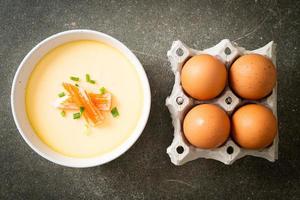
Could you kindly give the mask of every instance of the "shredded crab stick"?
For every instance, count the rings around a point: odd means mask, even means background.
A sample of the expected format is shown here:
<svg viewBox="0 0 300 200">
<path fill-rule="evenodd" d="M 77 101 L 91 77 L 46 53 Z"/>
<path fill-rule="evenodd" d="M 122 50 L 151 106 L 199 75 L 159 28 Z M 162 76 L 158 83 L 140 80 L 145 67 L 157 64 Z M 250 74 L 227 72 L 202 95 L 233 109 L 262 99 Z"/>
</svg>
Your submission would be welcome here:
<svg viewBox="0 0 300 200">
<path fill-rule="evenodd" d="M 100 94 L 90 93 L 89 95 L 92 101 L 99 110 L 105 111 L 109 111 L 111 109 L 112 95 L 110 93 Z"/>
<path fill-rule="evenodd" d="M 112 102 L 112 95 L 109 93 L 102 94 L 88 93 L 88 95 L 96 107 L 101 111 L 110 111 Z M 54 107 L 59 109 L 66 110 L 72 110 L 77 111 L 81 108 L 78 105 L 73 102 L 71 97 L 68 95 L 63 97 L 62 97 L 55 100 L 52 104 Z"/>
<path fill-rule="evenodd" d="M 80 87 L 76 87 L 71 84 L 67 83 L 63 83 L 63 86 L 66 90 L 70 94 L 61 96 L 51 104 L 56 108 L 63 110 L 62 112 L 68 111 L 81 111 L 76 115 L 83 115 L 87 122 L 92 121 L 95 126 L 99 124 L 105 119 L 101 112 L 104 111 L 110 111 L 112 104 L 112 94 L 106 91 L 101 91 L 101 94 L 91 93 L 87 93 L 84 89 Z"/>
<path fill-rule="evenodd" d="M 72 101 L 71 97 L 69 96 L 65 96 L 60 98 L 59 98 L 55 100 L 52 104 L 54 107 L 59 109 L 66 110 L 79 110 L 79 107 L 73 102 Z"/>
<path fill-rule="evenodd" d="M 90 97 L 85 90 L 79 87 L 74 86 L 71 84 L 67 83 L 63 83 L 63 86 L 69 94 L 71 98 L 72 102 L 74 102 L 78 107 L 82 107 L 85 109 L 84 110 L 83 114 L 85 118 L 91 120 L 95 126 L 101 123 L 104 119 L 104 117 L 94 104 L 91 99 Z"/>
</svg>

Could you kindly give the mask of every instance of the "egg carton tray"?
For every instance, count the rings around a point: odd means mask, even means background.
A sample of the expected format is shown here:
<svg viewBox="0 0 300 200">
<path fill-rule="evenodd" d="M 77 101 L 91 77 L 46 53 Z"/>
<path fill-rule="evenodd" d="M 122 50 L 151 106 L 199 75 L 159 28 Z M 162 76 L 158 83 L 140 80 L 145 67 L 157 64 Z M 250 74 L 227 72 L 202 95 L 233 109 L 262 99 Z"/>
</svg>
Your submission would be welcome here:
<svg viewBox="0 0 300 200">
<path fill-rule="evenodd" d="M 192 56 L 205 53 L 213 56 L 223 62 L 228 70 L 233 62 L 240 56 L 246 54 L 255 53 L 263 55 L 271 59 L 276 68 L 276 53 L 275 49 L 276 45 L 273 41 L 262 47 L 251 51 L 237 45 L 226 38 L 216 45 L 210 48 L 201 51 L 190 48 L 182 42 L 178 40 L 173 42 L 171 49 L 166 53 L 171 64 L 172 70 L 175 76 L 175 82 L 170 96 L 166 100 L 166 105 L 170 112 L 172 119 L 172 123 L 174 127 L 174 138 L 172 144 L 167 148 L 167 152 L 169 155 L 172 163 L 176 165 L 182 165 L 188 162 L 199 158 L 214 159 L 229 165 L 235 161 L 247 155 L 252 156 L 261 157 L 273 162 L 278 158 L 278 132 L 272 144 L 267 148 L 259 150 L 250 150 L 239 147 L 231 137 L 220 147 L 213 149 L 205 149 L 197 148 L 188 143 L 183 134 L 182 127 L 183 120 L 187 112 L 196 105 L 206 103 L 216 104 L 221 107 L 227 112 L 229 116 L 233 113 L 233 111 L 244 104 L 253 103 L 263 104 L 271 109 L 276 117 L 277 119 L 277 83 L 271 94 L 267 97 L 258 101 L 254 101 L 242 99 L 236 96 L 227 84 L 226 88 L 224 90 L 217 98 L 206 101 L 199 101 L 188 96 L 183 90 L 180 83 L 180 75 L 182 67 L 187 60 Z"/>
</svg>

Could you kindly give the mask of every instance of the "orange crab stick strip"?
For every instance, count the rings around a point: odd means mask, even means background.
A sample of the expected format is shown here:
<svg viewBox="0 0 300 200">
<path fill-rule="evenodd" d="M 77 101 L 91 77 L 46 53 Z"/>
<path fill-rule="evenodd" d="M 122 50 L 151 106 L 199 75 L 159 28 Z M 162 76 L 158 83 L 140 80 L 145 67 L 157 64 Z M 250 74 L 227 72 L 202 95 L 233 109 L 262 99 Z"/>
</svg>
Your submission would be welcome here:
<svg viewBox="0 0 300 200">
<path fill-rule="evenodd" d="M 100 112 L 93 103 L 87 93 L 82 89 L 67 83 L 63 83 L 64 88 L 68 91 L 74 103 L 78 105 L 80 107 L 84 107 L 84 113 L 83 111 L 84 116 L 92 121 L 94 125 L 97 125 L 103 121 L 104 119 L 103 115 Z"/>
<path fill-rule="evenodd" d="M 109 111 L 111 109 L 112 95 L 109 93 L 101 94 L 89 93 L 89 95 L 92 101 L 99 110 L 105 111 Z"/>
</svg>

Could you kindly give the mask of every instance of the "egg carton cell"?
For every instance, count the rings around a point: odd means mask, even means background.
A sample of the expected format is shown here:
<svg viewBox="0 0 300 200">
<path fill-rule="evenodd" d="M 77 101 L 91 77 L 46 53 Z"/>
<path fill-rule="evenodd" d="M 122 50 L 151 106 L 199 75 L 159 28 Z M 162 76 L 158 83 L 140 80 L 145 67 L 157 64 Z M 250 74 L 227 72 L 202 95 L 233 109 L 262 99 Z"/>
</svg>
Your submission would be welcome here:
<svg viewBox="0 0 300 200">
<path fill-rule="evenodd" d="M 183 120 L 187 112 L 193 107 L 200 104 L 208 103 L 215 104 L 221 107 L 227 112 L 229 116 L 238 108 L 243 105 L 250 103 L 255 103 L 264 105 L 272 110 L 277 119 L 277 84 L 273 89 L 272 93 L 265 98 L 258 101 L 247 100 L 240 98 L 232 91 L 228 85 L 219 96 L 211 100 L 205 101 L 199 101 L 188 96 L 182 89 L 180 78 L 181 69 L 185 62 L 192 56 L 202 54 L 209 54 L 217 58 L 224 63 L 228 71 L 233 62 L 240 56 L 247 54 L 254 53 L 263 55 L 271 59 L 276 68 L 276 62 L 275 43 L 272 41 L 266 45 L 258 49 L 250 51 L 242 47 L 240 47 L 226 38 L 216 45 L 210 48 L 201 51 L 190 48 L 182 42 L 178 40 L 173 42 L 171 48 L 167 53 L 168 59 L 171 64 L 172 70 L 175 76 L 175 82 L 170 96 L 166 100 L 166 105 L 170 112 L 172 119 L 172 123 L 174 127 L 174 138 L 172 144 L 167 148 L 167 152 L 170 157 L 172 163 L 176 165 L 180 165 L 198 158 L 214 159 L 228 165 L 245 156 L 252 156 L 264 158 L 272 162 L 274 162 L 278 157 L 278 132 L 273 142 L 269 147 L 259 150 L 251 150 L 242 148 L 237 145 L 231 137 L 220 147 L 213 149 L 203 149 L 195 147 L 188 143 L 183 133 L 182 126 Z"/>
</svg>

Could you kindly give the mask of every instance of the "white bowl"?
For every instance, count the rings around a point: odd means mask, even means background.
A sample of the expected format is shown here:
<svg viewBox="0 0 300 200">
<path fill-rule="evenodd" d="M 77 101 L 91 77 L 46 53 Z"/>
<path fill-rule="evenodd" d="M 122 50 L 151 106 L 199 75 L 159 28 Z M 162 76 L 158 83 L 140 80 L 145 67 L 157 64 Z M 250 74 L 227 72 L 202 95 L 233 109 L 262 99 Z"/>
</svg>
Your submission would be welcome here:
<svg viewBox="0 0 300 200">
<path fill-rule="evenodd" d="M 96 31 L 88 30 L 71 30 L 56 34 L 42 41 L 27 54 L 21 63 L 15 75 L 13 82 L 11 94 L 11 103 L 13 116 L 17 127 L 24 140 L 33 150 L 43 157 L 53 162 L 64 166 L 80 168 L 85 167 L 90 167 L 100 165 L 108 162 L 120 156 L 130 148 L 140 136 L 147 122 L 150 110 L 151 102 L 151 97 L 149 83 L 145 72 L 142 65 L 136 57 L 123 43 L 108 35 Z M 27 117 L 25 105 L 25 91 L 28 79 L 29 79 L 30 75 L 38 61 L 48 52 L 58 46 L 67 42 L 78 40 L 87 40 L 85 39 L 100 41 L 112 46 L 120 51 L 132 62 L 136 69 L 141 80 L 144 93 L 142 113 L 137 126 L 129 138 L 120 146 L 109 153 L 97 157 L 89 158 L 73 158 L 62 155 L 54 151 L 41 141 L 32 128 Z"/>
</svg>

